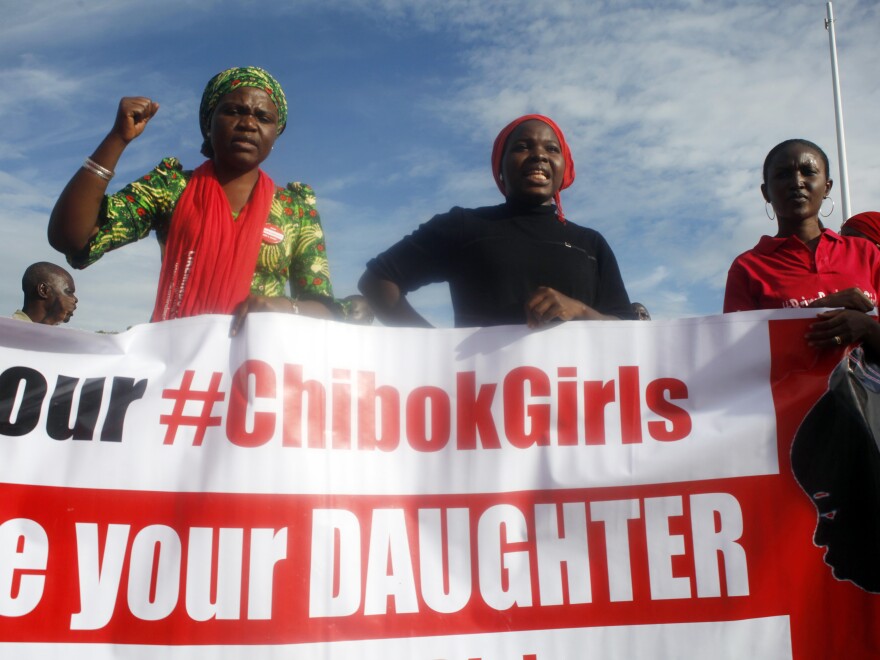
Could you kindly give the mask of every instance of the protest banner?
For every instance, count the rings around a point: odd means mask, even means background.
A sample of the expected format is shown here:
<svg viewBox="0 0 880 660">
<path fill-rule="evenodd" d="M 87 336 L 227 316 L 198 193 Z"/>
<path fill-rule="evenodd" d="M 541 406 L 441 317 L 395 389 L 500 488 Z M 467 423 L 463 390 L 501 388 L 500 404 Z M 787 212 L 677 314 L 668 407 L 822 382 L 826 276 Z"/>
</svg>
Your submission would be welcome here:
<svg viewBox="0 0 880 660">
<path fill-rule="evenodd" d="M 843 351 L 816 351 L 802 337 L 814 313 L 794 310 L 655 322 L 566 323 L 539 332 L 517 327 L 451 330 L 367 328 L 274 314 L 251 315 L 241 336 L 228 338 L 229 318 L 209 316 L 136 327 L 120 335 L 96 335 L 0 319 L 0 652 L 15 658 L 228 658 L 498 660 L 581 658 L 868 658 L 880 654 L 880 597 L 859 585 L 814 542 L 821 493 L 806 493 L 792 474 L 790 447 L 801 422 L 823 393 Z"/>
</svg>

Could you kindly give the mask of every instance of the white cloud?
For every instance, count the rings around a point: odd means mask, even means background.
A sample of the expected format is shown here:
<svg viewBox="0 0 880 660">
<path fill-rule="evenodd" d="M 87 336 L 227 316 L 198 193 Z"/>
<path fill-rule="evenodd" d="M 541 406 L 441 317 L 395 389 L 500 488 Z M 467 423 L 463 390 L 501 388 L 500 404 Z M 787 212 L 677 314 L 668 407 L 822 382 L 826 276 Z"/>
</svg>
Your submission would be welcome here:
<svg viewBox="0 0 880 660">
<path fill-rule="evenodd" d="M 669 271 L 666 266 L 659 266 L 645 276 L 637 280 L 629 282 L 629 289 L 634 298 L 638 296 L 639 291 L 652 289 L 667 279 L 669 275 Z"/>
</svg>

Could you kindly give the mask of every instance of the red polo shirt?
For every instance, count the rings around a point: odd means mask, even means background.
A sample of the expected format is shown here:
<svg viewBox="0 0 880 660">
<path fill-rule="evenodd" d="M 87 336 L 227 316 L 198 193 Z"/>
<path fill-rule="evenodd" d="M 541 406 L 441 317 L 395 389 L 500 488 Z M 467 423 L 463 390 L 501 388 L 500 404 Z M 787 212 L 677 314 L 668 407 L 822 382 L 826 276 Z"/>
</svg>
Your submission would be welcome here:
<svg viewBox="0 0 880 660">
<path fill-rule="evenodd" d="M 795 307 L 805 307 L 815 300 L 845 289 L 857 287 L 876 305 L 880 291 L 880 251 L 870 241 L 852 237 L 842 237 L 826 228 L 821 235 L 814 254 L 798 237 L 778 238 L 763 236 L 756 246 L 735 259 L 729 270 L 724 301 L 724 312 Z"/>
</svg>

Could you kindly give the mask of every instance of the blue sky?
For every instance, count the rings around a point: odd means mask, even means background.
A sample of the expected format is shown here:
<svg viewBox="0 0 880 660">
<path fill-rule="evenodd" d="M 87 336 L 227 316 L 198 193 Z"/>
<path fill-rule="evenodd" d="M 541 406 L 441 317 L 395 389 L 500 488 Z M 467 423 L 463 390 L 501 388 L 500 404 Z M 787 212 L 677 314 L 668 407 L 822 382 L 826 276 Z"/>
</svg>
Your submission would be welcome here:
<svg viewBox="0 0 880 660">
<path fill-rule="evenodd" d="M 4 9 L 0 45 L 0 313 L 9 314 L 21 304 L 20 275 L 28 263 L 44 259 L 64 263 L 45 241 L 47 217 L 61 188 L 111 127 L 120 96 L 147 95 L 162 104 L 158 116 L 122 156 L 112 191 L 147 171 L 166 155 L 176 155 L 190 168 L 201 162 L 197 112 L 203 84 L 220 69 L 253 63 L 277 76 L 290 102 L 290 124 L 264 167 L 277 182 L 304 181 L 316 188 L 337 296 L 351 294 L 367 260 L 435 214 L 455 206 L 476 206 L 500 202 L 488 165 L 492 141 L 504 123 L 528 111 L 550 115 L 562 126 L 573 149 L 578 177 L 562 197 L 569 219 L 602 231 L 616 253 L 631 298 L 644 302 L 657 319 L 719 313 L 730 260 L 776 228 L 767 220 L 759 189 L 762 158 L 775 143 L 791 137 L 807 137 L 827 149 L 837 179 L 837 155 L 824 2 L 647 2 L 529 1 L 300 0 L 288 2 L 215 1 L 40 0 Z M 877 151 L 880 80 L 876 75 L 880 5 L 872 0 L 835 2 L 853 212 L 880 209 L 880 158 Z M 119 330 L 149 318 L 159 269 L 158 248 L 152 238 L 109 255 L 75 277 L 81 304 L 70 326 L 90 330 Z M 411 296 L 416 307 L 437 324 L 452 325 L 446 285 L 434 285 Z M 835 230 L 842 221 L 838 186 L 834 187 L 837 209 L 826 223 Z"/>
</svg>

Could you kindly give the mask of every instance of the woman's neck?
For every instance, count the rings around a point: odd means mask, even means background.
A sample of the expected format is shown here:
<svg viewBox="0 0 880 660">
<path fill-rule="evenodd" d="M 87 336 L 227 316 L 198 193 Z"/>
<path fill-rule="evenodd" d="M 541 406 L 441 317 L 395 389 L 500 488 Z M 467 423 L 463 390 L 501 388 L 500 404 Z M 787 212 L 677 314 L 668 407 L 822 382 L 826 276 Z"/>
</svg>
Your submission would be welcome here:
<svg viewBox="0 0 880 660">
<path fill-rule="evenodd" d="M 791 221 L 787 221 L 780 218 L 778 222 L 778 228 L 777 237 L 784 238 L 795 236 L 805 243 L 815 240 L 822 234 L 822 226 L 817 216 L 808 218 Z"/>
<path fill-rule="evenodd" d="M 226 196 L 233 214 L 238 214 L 246 204 L 259 178 L 260 171 L 258 168 L 244 172 L 222 172 L 215 165 L 215 173 L 220 184 Z"/>
</svg>

